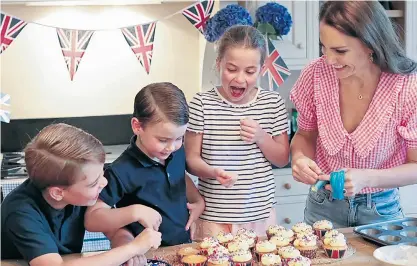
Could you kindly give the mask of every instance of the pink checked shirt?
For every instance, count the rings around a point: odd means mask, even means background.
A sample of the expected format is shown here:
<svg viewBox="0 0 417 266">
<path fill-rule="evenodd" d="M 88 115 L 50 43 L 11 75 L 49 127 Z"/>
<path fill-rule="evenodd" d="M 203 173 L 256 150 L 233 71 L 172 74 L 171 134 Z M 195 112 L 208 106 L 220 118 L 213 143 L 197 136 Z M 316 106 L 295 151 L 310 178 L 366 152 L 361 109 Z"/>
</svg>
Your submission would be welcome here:
<svg viewBox="0 0 417 266">
<path fill-rule="evenodd" d="M 318 135 L 315 161 L 324 173 L 328 173 L 344 168 L 373 169 L 384 169 L 396 167 L 406 162 L 406 149 L 417 149 L 417 74 L 405 75 L 383 72 L 371 103 L 363 119 L 359 125 L 352 133 L 348 133 L 344 127 L 340 116 L 338 80 L 332 67 L 327 65 L 324 58 L 319 58 L 309 64 L 302 72 L 300 77 L 291 91 L 290 98 L 298 112 L 298 128 L 308 131 L 318 130 Z M 365 188 L 359 193 L 371 193 L 383 190 L 375 188 Z M 352 103 L 352 108 L 356 107 Z"/>
</svg>

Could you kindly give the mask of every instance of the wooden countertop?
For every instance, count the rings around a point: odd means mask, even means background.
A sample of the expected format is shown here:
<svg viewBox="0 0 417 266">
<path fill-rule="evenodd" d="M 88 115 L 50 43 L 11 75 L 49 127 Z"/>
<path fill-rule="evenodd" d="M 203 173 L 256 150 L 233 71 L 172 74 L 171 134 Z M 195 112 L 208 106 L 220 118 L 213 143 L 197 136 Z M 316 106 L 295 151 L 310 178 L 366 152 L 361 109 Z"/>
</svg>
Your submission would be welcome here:
<svg viewBox="0 0 417 266">
<path fill-rule="evenodd" d="M 337 230 L 343 233 L 347 236 L 349 244 L 357 250 L 354 254 L 347 258 L 337 262 L 328 264 L 320 264 L 325 265 L 356 266 L 379 266 L 383 264 L 377 260 L 373 256 L 373 252 L 378 246 L 366 241 L 359 236 L 353 233 L 353 228 L 345 228 L 343 229 L 339 229 Z M 172 247 L 163 247 L 156 250 L 150 251 L 145 255 L 149 258 L 153 258 L 154 256 L 161 257 L 168 254 L 173 254 L 179 248 L 176 246 Z M 17 260 L 12 261 L 10 260 L 5 260 L 0 262 L 2 266 L 17 266 L 28 265 L 25 261 Z M 65 256 L 65 260 L 69 260 L 75 257 L 79 257 L 81 254 L 72 254 L 74 255 Z M 96 253 L 85 253 L 80 256 L 90 256 Z"/>
</svg>

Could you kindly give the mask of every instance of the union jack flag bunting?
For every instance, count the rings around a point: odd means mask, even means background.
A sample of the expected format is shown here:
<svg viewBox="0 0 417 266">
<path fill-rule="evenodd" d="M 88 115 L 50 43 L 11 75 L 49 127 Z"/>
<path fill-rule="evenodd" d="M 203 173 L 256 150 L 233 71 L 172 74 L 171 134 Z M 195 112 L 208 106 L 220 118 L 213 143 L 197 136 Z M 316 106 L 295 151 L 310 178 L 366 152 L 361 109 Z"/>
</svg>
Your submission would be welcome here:
<svg viewBox="0 0 417 266">
<path fill-rule="evenodd" d="M 152 23 L 123 28 L 121 30 L 127 42 L 141 64 L 145 69 L 145 70 L 149 75 L 152 58 L 155 31 L 156 27 L 156 22 L 152 22 Z"/>
<path fill-rule="evenodd" d="M 10 111 L 5 110 L 3 109 L 3 105 L 6 106 L 10 106 L 10 95 L 4 93 L 0 93 L 0 104 L 2 105 L 2 109 L 0 109 L 0 121 L 2 122 L 9 123 L 10 121 L 10 115 L 11 115 Z"/>
<path fill-rule="evenodd" d="M 268 37 L 267 40 L 267 48 L 268 54 L 263 67 L 262 66 L 261 75 L 263 78 L 267 74 L 269 85 L 269 89 L 272 90 L 278 89 L 280 85 L 281 86 L 291 73 L 281 56 L 272 43 Z"/>
<path fill-rule="evenodd" d="M 182 14 L 202 33 L 203 33 L 207 22 L 212 12 L 214 4 L 214 0 L 205 0 L 201 2 L 199 2 L 188 8 L 184 10 L 183 10 Z"/>
<path fill-rule="evenodd" d="M 94 31 L 79 30 L 63 29 L 58 28 L 57 33 L 61 48 L 67 67 L 69 71 L 71 80 L 72 80 L 77 70 L 81 60 L 86 50 L 90 40 L 94 32 Z"/>
<path fill-rule="evenodd" d="M 7 49 L 7 48 L 19 34 L 27 24 L 27 23 L 17 18 L 6 15 L 2 13 L 1 14 L 1 47 L 0 54 Z"/>
</svg>

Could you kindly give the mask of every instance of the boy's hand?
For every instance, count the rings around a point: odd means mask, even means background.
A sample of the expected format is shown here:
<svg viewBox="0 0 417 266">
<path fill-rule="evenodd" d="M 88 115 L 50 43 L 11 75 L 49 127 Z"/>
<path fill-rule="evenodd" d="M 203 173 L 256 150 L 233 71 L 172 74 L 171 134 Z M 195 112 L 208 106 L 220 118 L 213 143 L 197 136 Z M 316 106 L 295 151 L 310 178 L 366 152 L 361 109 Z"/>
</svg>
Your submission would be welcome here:
<svg viewBox="0 0 417 266">
<path fill-rule="evenodd" d="M 153 248 L 156 249 L 160 246 L 161 242 L 161 233 L 149 228 L 145 228 L 131 243 L 135 247 L 138 252 L 138 255 L 142 255 L 146 253 L 149 249 Z"/>
<path fill-rule="evenodd" d="M 204 200 L 200 200 L 200 201 L 193 203 L 187 203 L 187 207 L 189 211 L 189 219 L 186 225 L 186 228 L 184 228 L 188 231 L 191 227 L 191 233 L 190 231 L 191 236 L 195 235 L 193 231 L 195 227 L 192 226 L 194 222 L 198 219 L 203 212 L 205 208 L 205 205 Z"/>
<path fill-rule="evenodd" d="M 140 224 L 146 228 L 150 228 L 156 230 L 154 231 L 159 231 L 159 227 L 162 222 L 162 218 L 160 214 L 155 210 L 151 208 L 144 205 L 138 204 L 136 205 L 135 206 L 135 216 Z"/>
<path fill-rule="evenodd" d="M 234 173 L 227 172 L 222 169 L 216 168 L 214 172 L 215 173 L 215 177 L 218 182 L 227 188 L 232 187 L 237 180 L 238 179 L 238 175 Z"/>
</svg>

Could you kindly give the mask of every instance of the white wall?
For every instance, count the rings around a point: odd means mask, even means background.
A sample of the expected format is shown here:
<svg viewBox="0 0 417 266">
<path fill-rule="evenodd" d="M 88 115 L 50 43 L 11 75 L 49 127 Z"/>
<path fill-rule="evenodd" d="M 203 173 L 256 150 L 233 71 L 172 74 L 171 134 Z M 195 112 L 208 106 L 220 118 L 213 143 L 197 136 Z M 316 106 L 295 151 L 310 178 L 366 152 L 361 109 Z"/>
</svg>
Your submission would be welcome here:
<svg viewBox="0 0 417 266">
<path fill-rule="evenodd" d="M 1 91 L 11 95 L 11 105 L 12 119 L 87 116 L 131 113 L 133 109 L 133 100 L 138 90 L 150 82 L 170 81 L 180 87 L 189 99 L 201 89 L 202 71 L 201 58 L 204 53 L 205 39 L 181 13 L 166 20 L 159 21 L 156 28 L 153 58 L 149 76 L 136 58 L 119 30 L 96 31 L 91 40 L 73 81 L 71 81 L 59 45 L 55 29 L 33 24 L 29 24 L 1 56 Z M 115 28 L 139 24 L 159 19 L 174 13 L 193 3 L 186 2 L 155 5 L 124 6 L 60 7 L 2 6 L 2 11 L 27 21 L 60 27 L 86 29 Z"/>
</svg>

